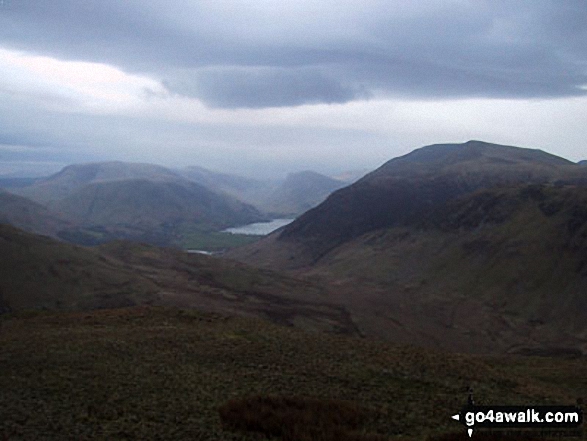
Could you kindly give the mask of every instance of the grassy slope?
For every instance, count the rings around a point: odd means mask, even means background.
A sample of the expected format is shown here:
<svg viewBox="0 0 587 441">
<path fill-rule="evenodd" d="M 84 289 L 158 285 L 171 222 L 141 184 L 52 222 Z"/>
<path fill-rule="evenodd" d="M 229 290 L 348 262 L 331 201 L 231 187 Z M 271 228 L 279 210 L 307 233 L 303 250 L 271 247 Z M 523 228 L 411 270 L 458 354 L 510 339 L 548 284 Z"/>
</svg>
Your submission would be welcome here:
<svg viewBox="0 0 587 441">
<path fill-rule="evenodd" d="M 189 254 L 175 249 L 166 249 L 128 242 L 115 242 L 95 248 L 85 248 L 62 243 L 43 237 L 32 235 L 8 226 L 0 226 L 0 310 L 20 310 L 30 308 L 59 309 L 85 309 L 152 304 L 202 308 L 206 310 L 265 317 L 284 325 L 341 332 L 355 333 L 356 329 L 347 312 L 343 307 L 327 303 L 324 289 L 318 285 L 269 271 L 251 268 L 239 263 L 221 260 L 206 256 Z"/>
<path fill-rule="evenodd" d="M 506 189 L 488 190 L 466 197 L 433 211 L 413 225 L 377 230 L 363 235 L 338 247 L 310 266 L 297 271 L 305 275 L 319 278 L 333 286 L 331 301 L 344 305 L 364 333 L 389 339 L 466 351 L 515 351 L 538 347 L 587 349 L 586 313 L 587 309 L 587 210 L 587 189 L 573 187 L 522 186 Z M 269 267 L 287 266 L 304 249 L 269 238 L 249 247 L 248 261 Z"/>
<path fill-rule="evenodd" d="M 426 434 L 444 432 L 464 433 L 464 429 L 449 418 L 465 403 L 467 386 L 473 386 L 478 404 L 574 404 L 577 397 L 587 398 L 587 365 L 584 359 L 516 358 L 498 359 L 449 354 L 340 336 L 308 333 L 271 325 L 263 321 L 169 309 L 147 308 L 128 308 L 94 312 L 21 314 L 2 318 L 0 338 L 0 434 L 18 439 L 199 439 L 220 440 L 257 438 L 223 429 L 217 409 L 229 400 L 255 395 L 343 400 L 364 410 L 368 416 L 360 432 L 399 436 L 403 439 L 421 439 Z"/>
<path fill-rule="evenodd" d="M 34 233 L 47 235 L 55 237 L 59 230 L 69 227 L 69 223 L 43 206 L 26 198 L 4 191 L 0 189 L 0 223 L 7 223 Z"/>
<path fill-rule="evenodd" d="M 28 308 L 63 309 L 76 308 L 114 307 L 151 301 L 156 298 L 157 286 L 148 280 L 139 276 L 116 260 L 110 259 L 93 250 L 61 243 L 46 237 L 32 235 L 12 227 L 0 224 L 0 302 L 5 309 L 18 310 Z"/>
</svg>

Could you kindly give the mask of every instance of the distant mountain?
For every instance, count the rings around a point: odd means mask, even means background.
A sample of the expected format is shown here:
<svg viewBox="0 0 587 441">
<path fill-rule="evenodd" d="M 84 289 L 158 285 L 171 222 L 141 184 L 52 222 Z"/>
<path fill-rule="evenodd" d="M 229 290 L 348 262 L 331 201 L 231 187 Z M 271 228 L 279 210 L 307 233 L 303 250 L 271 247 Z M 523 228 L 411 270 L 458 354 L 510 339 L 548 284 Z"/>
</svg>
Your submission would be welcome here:
<svg viewBox="0 0 587 441">
<path fill-rule="evenodd" d="M 183 177 L 203 185 L 216 192 L 224 193 L 235 197 L 256 207 L 260 210 L 272 216 L 296 216 L 321 203 L 331 192 L 348 184 L 347 180 L 334 179 L 312 171 L 306 171 L 289 174 L 284 181 L 253 179 L 230 174 L 214 172 L 201 167 L 191 166 L 178 171 Z"/>
<path fill-rule="evenodd" d="M 254 179 L 232 174 L 217 172 L 196 166 L 189 166 L 178 170 L 178 174 L 191 181 L 195 182 L 204 186 L 215 192 L 225 194 L 234 197 L 263 211 L 263 205 L 277 184 L 275 181 L 264 179 Z"/>
<path fill-rule="evenodd" d="M 185 178 L 209 188 L 215 191 L 223 192 L 234 196 L 243 200 L 242 196 L 247 194 L 256 192 L 260 189 L 265 188 L 269 185 L 269 181 L 254 179 L 231 174 L 212 171 L 198 166 L 189 166 L 179 170 L 178 173 Z"/>
<path fill-rule="evenodd" d="M 587 171 L 584 167 L 541 151 L 471 141 L 464 144 L 428 146 L 388 162 L 356 183 L 333 193 L 327 200 L 280 231 L 257 243 L 228 254 L 266 268 L 292 269 L 307 276 L 324 280 L 337 289 L 330 301 L 337 301 L 351 312 L 362 332 L 407 343 L 430 344 L 461 351 L 501 351 L 518 352 L 537 349 L 573 347 L 587 353 L 587 240 Z"/>
<path fill-rule="evenodd" d="M 28 231 L 40 234 L 56 237 L 59 231 L 71 226 L 68 222 L 61 218 L 55 213 L 43 206 L 26 198 L 0 190 L 0 223 L 9 224 Z"/>
<path fill-rule="evenodd" d="M 45 178 L 36 181 L 31 185 L 13 192 L 41 203 L 50 203 L 64 198 L 86 185 L 95 183 L 104 182 L 141 179 L 160 182 L 181 180 L 180 176 L 172 170 L 160 166 L 149 164 L 117 162 L 102 162 L 70 165 L 64 168 L 60 172 Z"/>
<path fill-rule="evenodd" d="M 175 238 L 183 228 L 196 227 L 203 230 L 219 230 L 227 227 L 261 221 L 265 219 L 255 208 L 228 196 L 215 193 L 198 184 L 186 181 L 119 180 L 121 181 L 97 182 L 85 186 L 73 192 L 65 198 L 50 205 L 60 215 L 86 228 L 98 228 L 105 235 L 100 241 L 113 238 L 125 238 L 163 245 L 173 243 Z M 83 235 L 68 235 L 61 237 L 83 243 L 91 243 Z"/>
<path fill-rule="evenodd" d="M 355 182 L 371 171 L 370 169 L 358 169 L 354 170 L 349 170 L 339 173 L 332 177 L 337 180 L 345 182 L 349 185 Z"/>
<path fill-rule="evenodd" d="M 0 178 L 0 188 L 6 189 L 10 190 L 11 189 L 26 187 L 31 185 L 38 181 L 38 180 L 42 178 Z"/>
<path fill-rule="evenodd" d="M 347 185 L 344 181 L 336 180 L 312 171 L 304 171 L 302 172 L 289 174 L 284 181 L 270 194 L 265 203 L 261 205 L 264 210 L 270 212 L 279 213 L 279 215 L 294 216 L 301 214 L 310 209 L 323 202 L 326 197 L 334 191 Z"/>
<path fill-rule="evenodd" d="M 578 162 L 578 164 L 583 166 L 587 165 L 587 160 L 582 160 Z"/>
<path fill-rule="evenodd" d="M 184 243 L 183 236 L 196 231 L 199 235 L 203 232 L 265 220 L 258 210 L 226 194 L 218 194 L 203 186 L 189 180 L 172 170 L 155 165 L 118 162 L 69 165 L 56 174 L 37 181 L 30 186 L 11 190 L 44 204 L 47 208 L 69 222 L 69 226 L 58 231 L 57 236 L 67 241 L 87 245 L 92 245 L 115 239 L 131 239 L 159 245 L 180 245 Z M 30 231 L 39 232 L 22 224 L 13 223 Z"/>
</svg>

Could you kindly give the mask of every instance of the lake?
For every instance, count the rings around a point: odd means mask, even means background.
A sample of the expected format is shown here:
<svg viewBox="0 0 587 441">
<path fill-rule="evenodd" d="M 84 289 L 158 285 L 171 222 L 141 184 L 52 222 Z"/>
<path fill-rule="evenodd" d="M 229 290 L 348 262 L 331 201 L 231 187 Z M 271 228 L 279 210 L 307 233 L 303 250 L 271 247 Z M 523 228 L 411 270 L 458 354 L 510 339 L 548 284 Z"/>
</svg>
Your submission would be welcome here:
<svg viewBox="0 0 587 441">
<path fill-rule="evenodd" d="M 262 222 L 254 223 L 237 227 L 234 227 L 223 230 L 225 232 L 235 234 L 253 235 L 257 235 L 261 236 L 269 234 L 274 231 L 292 222 L 295 219 L 273 219 L 272 221 L 266 222 Z"/>
</svg>

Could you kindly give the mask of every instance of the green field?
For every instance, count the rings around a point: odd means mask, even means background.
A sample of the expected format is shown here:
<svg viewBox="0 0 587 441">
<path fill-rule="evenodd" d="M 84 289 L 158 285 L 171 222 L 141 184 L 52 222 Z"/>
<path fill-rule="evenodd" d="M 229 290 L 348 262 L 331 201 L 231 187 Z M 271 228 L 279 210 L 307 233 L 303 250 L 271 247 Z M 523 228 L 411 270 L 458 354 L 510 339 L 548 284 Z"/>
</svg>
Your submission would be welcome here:
<svg viewBox="0 0 587 441">
<path fill-rule="evenodd" d="M 180 230 L 178 238 L 174 244 L 184 249 L 194 249 L 214 252 L 215 251 L 221 251 L 249 244 L 259 240 L 259 236 L 228 233 L 214 230 L 209 228 L 200 227 L 196 225 L 183 225 Z"/>
</svg>

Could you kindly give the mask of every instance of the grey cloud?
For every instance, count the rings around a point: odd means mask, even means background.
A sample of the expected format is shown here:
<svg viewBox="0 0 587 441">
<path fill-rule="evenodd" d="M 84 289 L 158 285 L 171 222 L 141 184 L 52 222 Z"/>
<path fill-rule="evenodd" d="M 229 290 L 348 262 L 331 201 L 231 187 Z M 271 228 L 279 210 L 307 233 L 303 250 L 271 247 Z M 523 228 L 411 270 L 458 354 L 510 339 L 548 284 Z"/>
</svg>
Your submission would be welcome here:
<svg viewBox="0 0 587 441">
<path fill-rule="evenodd" d="M 312 2 L 296 2 L 296 16 L 281 14 L 239 14 L 251 3 L 219 2 L 226 7 L 213 9 L 208 2 L 174 1 L 59 0 L 43 2 L 36 0 L 8 0 L 0 13 L 0 44 L 66 58 L 113 63 L 127 70 L 144 72 L 163 81 L 171 91 L 199 98 L 210 105 L 225 107 L 255 107 L 284 106 L 320 102 L 344 102 L 376 95 L 391 95 L 416 98 L 499 97 L 527 98 L 584 95 L 587 82 L 587 7 L 583 0 L 551 1 L 539 0 L 515 1 L 423 2 L 403 14 L 404 2 L 374 2 L 360 11 L 347 2 L 332 2 L 331 11 L 304 14 L 304 4 L 309 8 Z M 232 14 L 229 5 L 241 5 L 240 10 Z"/>
<path fill-rule="evenodd" d="M 323 102 L 325 103 L 346 102 L 366 95 L 357 88 L 345 87 L 338 80 L 326 77 L 317 69 L 254 68 L 213 68 L 190 72 L 186 72 L 172 79 L 164 81 L 164 85 L 171 91 L 180 94 L 199 98 L 213 106 L 220 107 L 248 107 L 255 108 L 275 106 L 293 106 L 302 104 Z"/>
</svg>

